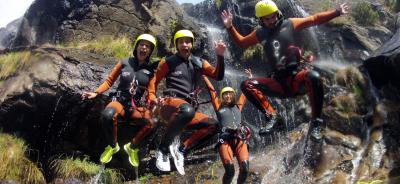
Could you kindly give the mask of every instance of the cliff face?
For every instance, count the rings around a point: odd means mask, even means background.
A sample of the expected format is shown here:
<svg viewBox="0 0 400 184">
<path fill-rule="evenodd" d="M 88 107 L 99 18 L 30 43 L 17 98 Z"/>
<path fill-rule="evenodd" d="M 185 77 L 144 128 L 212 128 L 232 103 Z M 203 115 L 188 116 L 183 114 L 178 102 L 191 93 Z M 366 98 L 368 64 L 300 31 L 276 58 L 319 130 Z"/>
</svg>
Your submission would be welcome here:
<svg viewBox="0 0 400 184">
<path fill-rule="evenodd" d="M 142 33 L 149 33 L 155 35 L 159 38 L 159 53 L 165 53 L 170 52 L 169 48 L 171 39 L 175 31 L 183 28 L 193 30 L 200 40 L 204 39 L 204 34 L 198 26 L 189 18 L 184 14 L 180 6 L 173 0 L 139 0 L 141 1 L 126 0 L 36 0 L 31 6 L 23 18 L 18 32 L 11 46 L 12 47 L 35 45 L 41 45 L 46 43 L 55 44 L 60 44 L 92 40 L 106 35 L 113 36 L 128 36 L 133 40 L 136 36 Z M 198 48 L 203 47 L 198 44 Z"/>
<path fill-rule="evenodd" d="M 19 26 L 21 22 L 21 19 L 17 19 L 9 23 L 6 27 L 2 28 L 0 28 L 0 50 L 4 49 L 11 45 L 11 44 L 13 40 L 16 36 Z"/>
</svg>

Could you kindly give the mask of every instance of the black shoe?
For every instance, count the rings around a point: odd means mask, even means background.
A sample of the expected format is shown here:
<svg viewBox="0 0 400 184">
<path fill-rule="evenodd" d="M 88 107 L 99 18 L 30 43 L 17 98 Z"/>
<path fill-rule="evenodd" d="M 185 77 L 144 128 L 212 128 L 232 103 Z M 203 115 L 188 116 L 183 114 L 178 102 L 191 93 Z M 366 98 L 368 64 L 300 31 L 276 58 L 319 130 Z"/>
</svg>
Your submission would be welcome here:
<svg viewBox="0 0 400 184">
<path fill-rule="evenodd" d="M 268 121 L 265 126 L 261 127 L 259 131 L 259 135 L 261 136 L 265 136 L 270 134 L 276 125 L 276 124 L 278 120 L 279 119 L 277 115 L 266 115 L 266 117 Z"/>
<path fill-rule="evenodd" d="M 265 136 L 269 135 L 272 131 L 272 129 L 267 129 L 263 127 L 261 129 L 260 127 L 259 134 L 261 136 Z"/>
<path fill-rule="evenodd" d="M 317 119 L 312 120 L 310 124 L 310 130 L 309 128 L 310 134 L 312 139 L 317 140 L 323 139 L 321 138 L 323 137 L 322 130 L 322 126 L 321 128 L 323 121 L 323 120 L 319 118 L 315 118 Z"/>
</svg>

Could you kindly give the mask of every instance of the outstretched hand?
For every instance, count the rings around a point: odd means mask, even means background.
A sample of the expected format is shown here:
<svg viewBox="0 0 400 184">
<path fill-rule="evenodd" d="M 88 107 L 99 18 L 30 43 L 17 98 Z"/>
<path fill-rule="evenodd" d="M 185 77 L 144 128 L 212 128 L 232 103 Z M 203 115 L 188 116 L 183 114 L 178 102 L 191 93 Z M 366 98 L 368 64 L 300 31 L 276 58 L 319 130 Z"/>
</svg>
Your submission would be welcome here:
<svg viewBox="0 0 400 184">
<path fill-rule="evenodd" d="M 252 72 L 250 68 L 249 69 L 245 69 L 245 73 L 247 74 L 249 78 L 253 78 Z"/>
<path fill-rule="evenodd" d="M 225 43 L 221 40 L 217 41 L 214 41 L 214 45 L 216 53 L 218 56 L 223 56 L 225 51 L 226 47 Z"/>
<path fill-rule="evenodd" d="M 223 10 L 222 14 L 221 12 L 221 17 L 225 26 L 225 28 L 230 28 L 232 25 L 232 18 L 233 20 L 232 16 L 233 18 L 232 14 L 229 10 L 227 11 L 228 10 Z"/>
<path fill-rule="evenodd" d="M 82 100 L 88 99 L 92 99 L 96 97 L 98 94 L 99 93 L 91 92 L 85 92 L 87 91 L 83 92 L 81 96 Z"/>
<path fill-rule="evenodd" d="M 349 5 L 347 3 L 343 3 L 339 5 L 338 10 L 339 10 L 341 15 L 344 15 L 349 13 Z"/>
</svg>

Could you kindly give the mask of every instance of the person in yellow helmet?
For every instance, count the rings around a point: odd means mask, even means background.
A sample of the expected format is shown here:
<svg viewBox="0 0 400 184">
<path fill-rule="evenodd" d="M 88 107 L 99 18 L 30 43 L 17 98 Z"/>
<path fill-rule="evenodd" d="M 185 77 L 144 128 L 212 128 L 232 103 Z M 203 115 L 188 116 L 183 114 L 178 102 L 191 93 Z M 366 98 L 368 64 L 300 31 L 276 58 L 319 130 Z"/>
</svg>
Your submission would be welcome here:
<svg viewBox="0 0 400 184">
<path fill-rule="evenodd" d="M 235 155 L 239 164 L 239 175 L 237 179 L 237 184 L 241 184 L 246 181 L 249 171 L 249 153 L 246 141 L 250 136 L 250 132 L 248 127 L 242 124 L 241 117 L 241 112 L 245 104 L 246 99 L 243 93 L 236 102 L 236 91 L 231 87 L 225 87 L 221 90 L 219 99 L 217 93 L 212 84 L 207 77 L 203 76 L 205 82 L 211 97 L 211 102 L 217 115 L 218 121 L 219 138 L 218 149 L 225 171 L 222 181 L 223 184 L 229 184 L 232 182 L 235 172 L 233 159 Z M 249 76 L 249 78 L 252 78 L 251 70 L 244 70 Z"/>
<path fill-rule="evenodd" d="M 207 61 L 201 58 L 194 56 L 191 52 L 194 44 L 195 38 L 193 34 L 190 30 L 180 30 L 175 33 L 173 40 L 177 53 L 160 61 L 156 74 L 151 80 L 149 84 L 149 101 L 153 104 L 160 106 L 160 118 L 166 122 L 167 126 L 167 130 L 163 137 L 160 145 L 156 153 L 156 167 L 162 171 L 170 171 L 169 153 L 171 155 L 177 170 L 181 175 L 185 175 L 184 168 L 184 153 L 188 146 L 194 144 L 216 131 L 211 118 L 204 114 L 196 112 L 197 97 L 198 93 L 197 86 L 197 81 L 200 75 L 205 75 L 217 80 L 222 80 L 224 76 L 224 54 L 226 46 L 221 40 L 214 43 L 215 50 L 217 55 L 216 67 L 214 67 Z M 208 125 L 193 133 L 190 138 L 186 140 L 183 145 L 177 144 L 171 144 L 176 136 L 180 135 L 184 128 L 196 125 L 201 123 Z M 166 87 L 163 91 L 164 98 L 157 102 L 156 91 L 158 83 L 165 78 L 166 80 Z"/>
<path fill-rule="evenodd" d="M 260 43 L 264 46 L 264 50 L 272 73 L 270 76 L 251 79 L 242 82 L 241 87 L 242 91 L 250 102 L 258 108 L 264 114 L 267 120 L 265 124 L 260 130 L 260 135 L 264 135 L 268 134 L 272 131 L 277 120 L 277 112 L 270 104 L 265 96 L 273 97 L 286 98 L 307 94 L 310 101 L 312 112 L 312 118 L 310 128 L 310 134 L 314 140 L 318 140 L 322 138 L 321 127 L 322 121 L 321 116 L 324 92 L 321 77 L 317 71 L 302 67 L 301 61 L 304 60 L 302 51 L 295 41 L 295 33 L 311 26 L 322 24 L 338 16 L 348 13 L 349 8 L 346 3 L 342 4 L 336 9 L 319 13 L 303 18 L 284 18 L 277 6 L 272 0 L 261 0 L 255 6 L 255 16 L 259 19 L 260 27 L 254 30 L 249 34 L 243 37 L 232 24 L 232 16 L 231 12 L 224 10 L 221 15 L 224 24 L 229 33 L 237 45 L 244 48 Z"/>
<path fill-rule="evenodd" d="M 147 136 L 155 125 L 150 112 L 146 107 L 146 96 L 147 86 L 158 65 L 158 62 L 150 62 L 150 58 L 152 53 L 156 47 L 157 43 L 155 37 L 149 34 L 141 34 L 136 39 L 133 46 L 133 57 L 126 58 L 116 64 L 106 80 L 93 92 L 84 92 L 82 95 L 83 99 L 87 98 L 92 99 L 108 90 L 116 81 L 119 76 L 119 84 L 111 102 L 106 107 L 102 113 L 102 123 L 108 145 L 100 157 L 100 163 L 105 164 L 111 161 L 113 155 L 118 152 L 120 148 L 118 142 L 118 128 L 119 124 L 124 123 L 132 125 L 142 126 L 142 127 L 130 143 L 124 144 L 124 149 L 128 155 L 130 164 L 136 168 L 139 164 L 139 159 L 138 155 L 139 149 L 139 145 L 143 138 Z"/>
</svg>

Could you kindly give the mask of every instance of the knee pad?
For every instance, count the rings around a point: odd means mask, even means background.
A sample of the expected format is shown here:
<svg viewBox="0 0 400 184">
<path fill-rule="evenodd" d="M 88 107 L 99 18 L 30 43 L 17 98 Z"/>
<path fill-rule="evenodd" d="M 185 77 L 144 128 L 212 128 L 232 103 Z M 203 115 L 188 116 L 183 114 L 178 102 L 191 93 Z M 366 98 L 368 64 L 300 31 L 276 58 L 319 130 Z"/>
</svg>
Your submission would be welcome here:
<svg viewBox="0 0 400 184">
<path fill-rule="evenodd" d="M 246 91 L 248 89 L 253 87 L 253 85 L 254 85 L 252 80 L 250 79 L 243 81 L 240 86 L 240 87 L 242 91 Z"/>
<path fill-rule="evenodd" d="M 229 183 L 231 182 L 233 178 L 235 173 L 234 167 L 235 166 L 231 163 L 227 164 L 224 164 L 225 171 L 224 178 L 223 176 L 224 183 Z"/>
<path fill-rule="evenodd" d="M 242 173 L 247 175 L 249 171 L 249 161 L 246 160 L 240 163 L 240 172 L 242 175 Z"/>
<path fill-rule="evenodd" d="M 101 115 L 102 121 L 103 124 L 107 126 L 113 125 L 113 119 L 114 115 L 116 112 L 117 111 L 113 108 L 108 108 L 104 109 Z"/>
<path fill-rule="evenodd" d="M 241 184 L 245 182 L 248 176 L 249 172 L 249 161 L 246 160 L 246 161 L 241 162 L 240 165 L 240 169 L 239 176 L 237 182 L 239 184 Z"/>
<path fill-rule="evenodd" d="M 316 71 L 312 70 L 307 73 L 307 77 L 314 85 L 316 84 L 320 84 L 322 81 L 320 74 Z"/>
<path fill-rule="evenodd" d="M 177 116 L 177 120 L 179 117 L 179 121 L 186 122 L 188 122 L 193 119 L 194 115 L 195 115 L 195 111 L 193 107 L 189 104 L 186 103 L 179 106 L 179 112 Z"/>
</svg>

